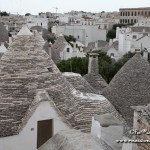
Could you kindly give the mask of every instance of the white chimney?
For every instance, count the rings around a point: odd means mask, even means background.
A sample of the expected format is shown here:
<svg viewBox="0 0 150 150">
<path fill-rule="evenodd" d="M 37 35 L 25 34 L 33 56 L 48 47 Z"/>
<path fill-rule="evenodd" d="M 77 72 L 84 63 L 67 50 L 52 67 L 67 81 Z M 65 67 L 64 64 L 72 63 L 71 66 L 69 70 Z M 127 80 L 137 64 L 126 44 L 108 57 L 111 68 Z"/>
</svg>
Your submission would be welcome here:
<svg viewBox="0 0 150 150">
<path fill-rule="evenodd" d="M 120 29 L 118 26 L 116 29 L 116 39 L 119 39 L 119 35 Z"/>
<path fill-rule="evenodd" d="M 146 32 L 144 28 L 142 32 L 145 33 Z"/>
<path fill-rule="evenodd" d="M 109 42 L 109 46 L 112 46 L 113 43 L 113 39 L 110 39 Z"/>
<path fill-rule="evenodd" d="M 98 47 L 98 41 L 96 41 L 95 44 L 95 49 L 99 48 Z"/>
<path fill-rule="evenodd" d="M 117 143 L 116 140 L 121 140 L 123 137 L 123 126 L 121 122 L 115 117 L 111 114 L 107 113 L 102 115 L 97 115 L 93 117 L 92 118 L 92 124 L 91 133 L 93 136 L 103 140 L 104 141 L 111 147 L 113 148 L 111 149 L 118 150 L 122 150 L 122 145 L 121 143 Z"/>
<path fill-rule="evenodd" d="M 144 47 L 143 54 L 143 58 L 146 60 L 148 60 L 148 50 L 145 48 Z"/>
<path fill-rule="evenodd" d="M 135 54 L 141 54 L 141 50 L 139 49 L 135 49 Z"/>
<path fill-rule="evenodd" d="M 12 36 L 9 32 L 9 46 L 12 42 Z"/>
</svg>

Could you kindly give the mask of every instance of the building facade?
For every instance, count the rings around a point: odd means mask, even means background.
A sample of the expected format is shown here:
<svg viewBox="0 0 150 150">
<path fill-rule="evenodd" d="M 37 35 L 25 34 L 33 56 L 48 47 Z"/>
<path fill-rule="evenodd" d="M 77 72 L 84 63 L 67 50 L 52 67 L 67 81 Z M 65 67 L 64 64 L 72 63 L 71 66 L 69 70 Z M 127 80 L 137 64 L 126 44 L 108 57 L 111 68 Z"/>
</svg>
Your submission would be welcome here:
<svg viewBox="0 0 150 150">
<path fill-rule="evenodd" d="M 150 17 L 150 7 L 145 7 L 147 8 L 122 8 L 119 10 L 120 14 L 120 23 L 125 24 L 134 24 L 138 22 L 138 17 L 144 16 L 145 17 Z"/>
</svg>

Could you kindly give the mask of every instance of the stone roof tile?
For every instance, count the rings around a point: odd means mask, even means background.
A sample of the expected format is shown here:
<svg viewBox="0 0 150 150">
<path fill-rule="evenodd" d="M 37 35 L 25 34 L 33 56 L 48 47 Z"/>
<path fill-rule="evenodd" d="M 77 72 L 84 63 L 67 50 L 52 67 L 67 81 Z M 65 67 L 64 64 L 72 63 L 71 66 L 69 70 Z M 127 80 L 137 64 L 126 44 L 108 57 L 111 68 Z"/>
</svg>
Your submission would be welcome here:
<svg viewBox="0 0 150 150">
<path fill-rule="evenodd" d="M 121 114 L 125 119 L 130 127 L 134 126 L 133 125 L 133 110 L 129 107 L 132 106 L 141 105 L 145 105 L 149 103 L 150 101 L 150 63 L 149 65 L 148 61 L 144 60 L 141 54 L 135 54 L 135 56 L 128 61 L 120 70 L 115 76 L 110 83 L 108 87 L 104 90 L 103 94 L 115 107 Z"/>
<path fill-rule="evenodd" d="M 43 89 L 47 92 L 54 103 L 55 104 L 55 108 L 61 117 L 65 118 L 66 122 L 75 129 L 78 129 L 84 132 L 90 132 L 91 124 L 91 119 L 95 114 L 99 114 L 109 112 L 121 119 L 122 119 L 114 108 L 107 99 L 102 100 L 96 99 L 82 99 L 73 94 L 74 88 L 62 75 L 54 63 L 49 57 L 44 50 L 40 42 L 40 35 L 28 35 L 24 36 L 17 36 L 15 40 L 11 45 L 3 56 L 1 60 L 0 67 L 0 126 L 0 137 L 10 136 L 18 134 L 23 127 L 25 123 L 30 116 L 34 112 L 30 112 L 32 107 L 36 107 L 35 103 L 36 99 L 36 94 L 38 89 Z"/>
</svg>

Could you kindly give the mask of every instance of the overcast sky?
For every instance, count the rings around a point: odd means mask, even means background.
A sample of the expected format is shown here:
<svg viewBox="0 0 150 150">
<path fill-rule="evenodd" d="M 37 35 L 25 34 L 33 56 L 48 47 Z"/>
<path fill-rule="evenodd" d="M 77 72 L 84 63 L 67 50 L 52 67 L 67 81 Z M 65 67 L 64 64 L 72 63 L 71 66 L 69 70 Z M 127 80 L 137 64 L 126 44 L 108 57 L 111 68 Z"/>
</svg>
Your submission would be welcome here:
<svg viewBox="0 0 150 150">
<path fill-rule="evenodd" d="M 38 14 L 38 12 L 47 12 L 45 11 L 55 12 L 55 8 L 53 7 L 58 7 L 58 13 L 69 12 L 67 11 L 76 10 L 89 11 L 93 12 L 110 11 L 119 11 L 119 8 L 139 7 L 150 7 L 150 0 L 0 0 L 0 9 L 1 11 L 5 11 L 13 13 L 19 13 L 24 14 L 28 12 L 32 14 Z"/>
</svg>

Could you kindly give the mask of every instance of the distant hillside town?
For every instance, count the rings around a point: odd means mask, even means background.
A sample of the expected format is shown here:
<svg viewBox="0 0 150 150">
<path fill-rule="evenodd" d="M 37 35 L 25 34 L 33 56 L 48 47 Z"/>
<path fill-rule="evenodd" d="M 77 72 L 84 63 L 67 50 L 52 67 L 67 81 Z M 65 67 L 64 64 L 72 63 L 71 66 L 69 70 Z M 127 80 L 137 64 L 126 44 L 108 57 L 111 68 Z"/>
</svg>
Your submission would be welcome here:
<svg viewBox="0 0 150 150">
<path fill-rule="evenodd" d="M 103 11 L 98 13 L 79 11 L 73 11 L 62 14 L 58 12 L 58 8 L 56 7 L 56 13 L 46 12 L 41 12 L 37 15 L 33 15 L 28 12 L 25 15 L 13 14 L 5 12 L 0 12 L 0 150 L 150 150 L 150 7 L 140 8 L 120 8 L 118 12 L 107 12 Z M 61 69 L 66 71 L 61 72 Z M 100 71 L 103 70 L 103 75 Z M 81 71 L 85 72 L 82 75 Z"/>
</svg>

